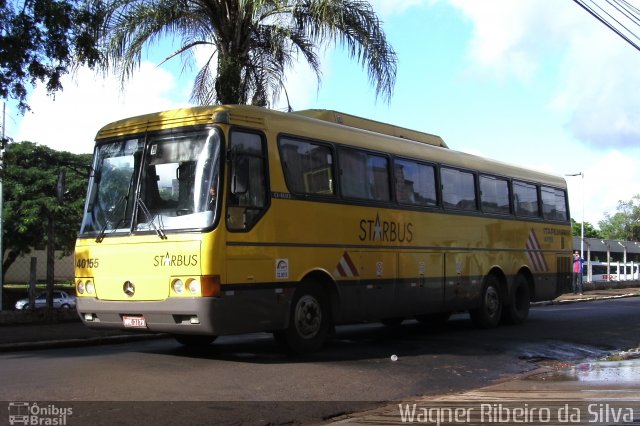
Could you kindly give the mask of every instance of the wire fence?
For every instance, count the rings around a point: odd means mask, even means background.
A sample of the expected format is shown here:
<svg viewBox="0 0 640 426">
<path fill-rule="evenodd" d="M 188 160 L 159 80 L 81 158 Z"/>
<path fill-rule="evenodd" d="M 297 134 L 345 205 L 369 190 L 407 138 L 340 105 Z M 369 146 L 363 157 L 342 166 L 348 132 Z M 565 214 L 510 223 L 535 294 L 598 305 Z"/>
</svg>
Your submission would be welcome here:
<svg viewBox="0 0 640 426">
<path fill-rule="evenodd" d="M 40 282 L 46 280 L 46 250 L 37 250 L 28 255 L 18 258 L 8 269 L 5 274 L 4 282 L 7 284 L 21 284 L 28 283 L 30 278 L 30 267 L 31 257 L 37 258 L 37 269 L 36 280 Z M 74 259 L 73 255 L 60 258 L 63 252 L 55 251 L 54 280 L 58 282 L 65 281 L 72 281 L 74 277 Z"/>
</svg>

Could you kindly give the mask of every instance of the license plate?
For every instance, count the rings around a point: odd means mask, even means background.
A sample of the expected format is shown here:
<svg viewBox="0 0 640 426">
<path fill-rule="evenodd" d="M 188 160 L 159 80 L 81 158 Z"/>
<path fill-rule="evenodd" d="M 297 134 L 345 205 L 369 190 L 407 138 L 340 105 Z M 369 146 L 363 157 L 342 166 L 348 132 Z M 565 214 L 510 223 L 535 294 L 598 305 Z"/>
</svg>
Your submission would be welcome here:
<svg viewBox="0 0 640 426">
<path fill-rule="evenodd" d="M 123 316 L 123 321 L 124 327 L 139 328 L 146 328 L 146 321 L 144 317 L 142 316 Z"/>
</svg>

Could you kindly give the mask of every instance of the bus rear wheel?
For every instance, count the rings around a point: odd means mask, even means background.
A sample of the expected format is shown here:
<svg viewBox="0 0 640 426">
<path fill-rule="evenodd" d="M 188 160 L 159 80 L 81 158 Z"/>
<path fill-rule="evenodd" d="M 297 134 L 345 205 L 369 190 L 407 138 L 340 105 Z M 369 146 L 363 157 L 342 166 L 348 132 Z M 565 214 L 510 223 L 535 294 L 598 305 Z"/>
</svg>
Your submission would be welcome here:
<svg viewBox="0 0 640 426">
<path fill-rule="evenodd" d="M 288 328 L 274 331 L 274 335 L 276 342 L 284 346 L 290 352 L 296 354 L 307 354 L 317 351 L 324 345 L 330 330 L 330 320 L 327 297 L 325 293 L 319 285 L 307 283 L 301 285 L 296 289 L 291 305 Z"/>
<path fill-rule="evenodd" d="M 496 327 L 499 323 L 501 318 L 503 307 L 502 299 L 499 286 L 499 279 L 494 275 L 488 275 L 485 280 L 482 293 L 479 307 L 470 311 L 470 315 L 471 319 L 477 327 L 487 329 Z"/>
<path fill-rule="evenodd" d="M 511 324 L 520 324 L 526 321 L 529 312 L 530 304 L 530 294 L 529 285 L 526 277 L 521 274 L 518 274 L 515 279 L 510 301 L 509 306 L 505 307 L 504 314 L 504 322 Z"/>
<path fill-rule="evenodd" d="M 217 336 L 205 335 L 174 335 L 175 340 L 181 344 L 185 346 L 192 347 L 204 347 L 209 345 L 216 340 Z"/>
</svg>

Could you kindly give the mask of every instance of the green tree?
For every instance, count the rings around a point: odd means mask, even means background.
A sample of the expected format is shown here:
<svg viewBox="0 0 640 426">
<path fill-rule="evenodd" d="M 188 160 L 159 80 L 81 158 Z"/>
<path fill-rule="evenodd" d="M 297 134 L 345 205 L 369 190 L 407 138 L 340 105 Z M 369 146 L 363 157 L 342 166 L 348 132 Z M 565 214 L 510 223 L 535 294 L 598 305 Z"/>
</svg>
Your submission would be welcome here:
<svg viewBox="0 0 640 426">
<path fill-rule="evenodd" d="M 640 241 L 640 193 L 628 201 L 619 201 L 616 214 L 611 215 L 605 212 L 605 219 L 599 222 L 599 227 L 604 238 L 631 241 Z"/>
<path fill-rule="evenodd" d="M 359 0 L 114 0 L 106 15 L 104 39 L 107 61 L 105 67 L 119 70 L 124 82 L 140 63 L 143 48 L 159 41 L 162 37 L 170 35 L 181 39 L 179 48 L 166 57 L 165 61 L 180 55 L 187 65 L 193 63 L 194 47 L 207 48 L 210 56 L 197 75 L 192 90 L 192 100 L 201 104 L 250 104 L 266 106 L 276 99 L 284 85 L 285 72 L 301 54 L 315 73 L 319 83 L 321 78 L 318 46 L 329 43 L 341 44 L 366 69 L 377 94 L 387 100 L 391 97 L 396 75 L 396 54 L 387 41 L 380 22 L 369 3 Z"/>
<path fill-rule="evenodd" d="M 61 152 L 30 142 L 10 143 L 6 148 L 2 173 L 3 193 L 4 200 L 2 213 L 3 221 L 3 274 L 17 258 L 30 253 L 32 249 L 43 247 L 48 241 L 48 223 L 51 218 L 55 224 L 55 247 L 67 255 L 73 252 L 76 236 L 80 226 L 88 177 L 88 169 L 91 159 L 91 154 L 78 155 L 66 152 Z M 60 204 L 56 197 L 56 188 L 58 173 L 62 168 L 66 170 L 66 193 L 64 202 Z"/>
<path fill-rule="evenodd" d="M 93 68 L 99 61 L 101 57 L 96 44 L 103 17 L 102 2 L 89 0 L 0 0 L 0 98 L 17 100 L 19 109 L 23 112 L 29 109 L 26 99 L 28 87 L 33 86 L 39 81 L 44 82 L 50 94 L 62 89 L 61 77 L 78 65 L 85 64 Z"/>
<path fill-rule="evenodd" d="M 599 230 L 594 227 L 591 223 L 585 221 L 584 226 L 584 238 L 603 238 Z M 572 227 L 572 236 L 581 236 L 582 230 L 581 223 L 576 221 L 572 217 L 571 221 Z"/>
</svg>

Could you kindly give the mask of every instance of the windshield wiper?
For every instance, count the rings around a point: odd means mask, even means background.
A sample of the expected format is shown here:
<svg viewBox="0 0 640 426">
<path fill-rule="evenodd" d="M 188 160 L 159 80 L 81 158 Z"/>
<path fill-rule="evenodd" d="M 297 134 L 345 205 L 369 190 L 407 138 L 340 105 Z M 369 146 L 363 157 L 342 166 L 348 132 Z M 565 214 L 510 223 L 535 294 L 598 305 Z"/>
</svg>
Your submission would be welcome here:
<svg viewBox="0 0 640 426">
<path fill-rule="evenodd" d="M 147 222 L 155 231 L 159 237 L 163 240 L 167 239 L 166 235 L 162 228 L 158 226 L 154 223 L 155 216 L 151 214 L 148 208 L 139 196 L 136 200 L 137 205 L 147 218 Z"/>
<path fill-rule="evenodd" d="M 128 198 L 129 194 L 124 194 L 118 201 L 114 206 L 112 211 L 109 213 L 105 219 L 105 222 L 96 238 L 95 243 L 101 243 L 104 239 L 106 232 L 107 227 L 112 223 L 113 217 L 120 207 L 126 199 L 128 203 Z M 126 212 L 126 207 L 125 212 L 122 218 L 119 219 L 113 228 L 113 229 L 117 229 L 118 225 L 125 220 Z"/>
</svg>

